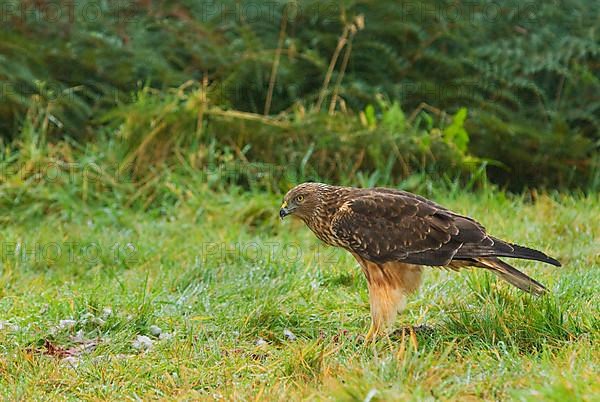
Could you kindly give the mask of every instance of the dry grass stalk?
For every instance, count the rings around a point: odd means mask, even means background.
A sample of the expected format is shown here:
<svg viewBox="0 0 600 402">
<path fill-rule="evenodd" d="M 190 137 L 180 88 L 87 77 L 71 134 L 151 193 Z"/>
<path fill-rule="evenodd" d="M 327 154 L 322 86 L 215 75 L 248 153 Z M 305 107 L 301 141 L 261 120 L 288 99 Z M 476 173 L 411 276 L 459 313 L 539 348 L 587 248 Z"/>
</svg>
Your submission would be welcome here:
<svg viewBox="0 0 600 402">
<path fill-rule="evenodd" d="M 329 65 L 317 102 L 315 105 L 315 110 L 320 110 L 322 104 L 326 95 L 327 91 L 331 78 L 334 69 L 340 54 L 347 41 L 348 36 L 349 32 L 349 26 L 345 26 L 341 36 L 339 37 L 338 42 L 331 59 Z"/>
<path fill-rule="evenodd" d="M 276 50 L 271 72 L 270 76 L 269 85 L 267 96 L 265 101 L 264 114 L 266 116 L 269 114 L 271 105 L 273 92 L 276 79 L 277 72 L 279 65 L 282 49 L 286 34 L 287 22 L 287 5 L 283 11 L 279 34 L 278 45 Z"/>
</svg>

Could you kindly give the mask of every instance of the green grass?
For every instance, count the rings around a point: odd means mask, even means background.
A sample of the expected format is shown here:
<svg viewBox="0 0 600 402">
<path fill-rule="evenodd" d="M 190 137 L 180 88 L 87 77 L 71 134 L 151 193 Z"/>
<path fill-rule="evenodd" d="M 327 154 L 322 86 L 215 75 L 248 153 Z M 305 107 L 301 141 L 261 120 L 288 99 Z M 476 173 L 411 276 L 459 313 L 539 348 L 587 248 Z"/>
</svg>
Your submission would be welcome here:
<svg viewBox="0 0 600 402">
<path fill-rule="evenodd" d="M 33 213 L 22 204 L 19 217 L 3 211 L 2 254 L 0 277 L 0 393 L 10 399 L 118 399 L 151 398 L 271 400 L 306 399 L 383 400 L 598 400 L 599 348 L 600 233 L 598 196 L 540 196 L 533 202 L 492 191 L 473 194 L 433 194 L 436 201 L 479 219 L 494 235 L 544 250 L 564 263 L 562 269 L 526 261 L 515 264 L 552 290 L 549 296 L 534 298 L 481 271 L 449 272 L 428 268 L 422 289 L 410 299 L 406 312 L 398 318 L 398 327 L 425 324 L 434 330 L 382 341 L 366 347 L 360 338 L 369 325 L 368 297 L 365 282 L 354 260 L 345 252 L 323 247 L 301 223 L 276 219 L 280 196 L 265 193 L 213 192 L 191 183 L 171 184 L 177 201 L 147 210 L 125 207 L 116 197 L 112 204 L 74 203 L 68 194 L 52 197 L 50 209 L 32 201 Z M 152 350 L 141 352 L 131 345 L 138 335 L 147 335 L 154 341 Z M 73 348 L 81 344 L 81 338 L 98 342 L 94 350 L 80 354 Z M 173 337 L 160 340 L 150 332 L 155 324 Z M 75 319 L 74 326 L 60 325 L 60 320 Z M 293 341 L 284 336 L 286 328 L 297 337 Z M 77 356 L 64 360 L 68 352 Z"/>
</svg>

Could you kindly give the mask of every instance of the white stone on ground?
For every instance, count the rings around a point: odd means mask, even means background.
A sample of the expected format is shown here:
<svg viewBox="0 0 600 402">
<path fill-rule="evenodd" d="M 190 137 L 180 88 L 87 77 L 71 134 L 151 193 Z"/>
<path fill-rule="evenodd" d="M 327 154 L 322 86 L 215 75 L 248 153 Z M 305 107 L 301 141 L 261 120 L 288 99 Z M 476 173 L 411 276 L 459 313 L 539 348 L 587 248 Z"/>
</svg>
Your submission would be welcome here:
<svg viewBox="0 0 600 402">
<path fill-rule="evenodd" d="M 162 330 L 159 326 L 155 325 L 151 325 L 149 329 L 151 335 L 159 337 L 163 331 Z"/>
<path fill-rule="evenodd" d="M 153 345 L 153 343 L 152 339 L 147 336 L 142 335 L 138 335 L 136 339 L 132 342 L 132 347 L 135 349 L 145 351 L 143 350 L 148 350 L 152 349 Z"/>
</svg>

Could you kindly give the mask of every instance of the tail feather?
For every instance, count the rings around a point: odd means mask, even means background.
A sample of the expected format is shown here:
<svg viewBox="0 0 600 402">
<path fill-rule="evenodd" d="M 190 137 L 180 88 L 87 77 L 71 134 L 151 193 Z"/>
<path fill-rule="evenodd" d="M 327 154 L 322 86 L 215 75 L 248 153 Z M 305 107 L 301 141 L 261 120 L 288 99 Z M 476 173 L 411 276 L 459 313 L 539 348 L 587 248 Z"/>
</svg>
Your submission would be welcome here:
<svg viewBox="0 0 600 402">
<path fill-rule="evenodd" d="M 520 289 L 534 295 L 539 296 L 544 294 L 548 291 L 543 285 L 528 276 L 500 259 L 493 257 L 486 258 L 476 258 L 475 260 L 480 263 L 482 267 L 489 269 L 501 278 Z"/>
<path fill-rule="evenodd" d="M 493 244 L 466 244 L 461 246 L 455 257 L 457 259 L 465 259 L 479 257 L 498 257 L 519 258 L 531 260 L 535 260 L 561 267 L 561 263 L 557 260 L 540 251 L 515 244 L 509 243 L 494 237 L 489 237 L 487 241 L 492 240 Z"/>
<path fill-rule="evenodd" d="M 537 250 L 522 246 L 514 244 L 509 244 L 514 250 L 512 255 L 507 255 L 506 257 L 522 258 L 525 259 L 535 260 L 551 264 L 560 267 L 561 263 L 557 260 Z"/>
</svg>

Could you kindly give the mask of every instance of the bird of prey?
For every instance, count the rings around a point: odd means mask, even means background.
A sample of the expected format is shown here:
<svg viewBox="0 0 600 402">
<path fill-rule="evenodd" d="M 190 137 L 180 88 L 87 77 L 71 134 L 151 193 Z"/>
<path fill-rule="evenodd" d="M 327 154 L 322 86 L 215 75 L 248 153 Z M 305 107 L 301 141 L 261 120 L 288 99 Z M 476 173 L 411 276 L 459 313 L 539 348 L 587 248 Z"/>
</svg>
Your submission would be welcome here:
<svg viewBox="0 0 600 402">
<path fill-rule="evenodd" d="M 286 194 L 279 213 L 281 219 L 291 215 L 301 219 L 319 239 L 329 245 L 344 248 L 355 257 L 367 279 L 372 323 L 365 339 L 370 340 L 387 333 L 399 312 L 404 309 L 407 295 L 416 290 L 421 283 L 422 266 L 446 267 L 455 270 L 465 267 L 474 267 L 487 269 L 518 288 L 538 296 L 546 292 L 544 286 L 499 258 L 504 257 L 535 260 L 559 266 L 560 262 L 539 251 L 507 242 L 489 235 L 484 227 L 473 219 L 453 212 L 423 197 L 404 191 L 387 188 L 359 188 L 335 186 L 311 182 L 298 185 Z"/>
</svg>

